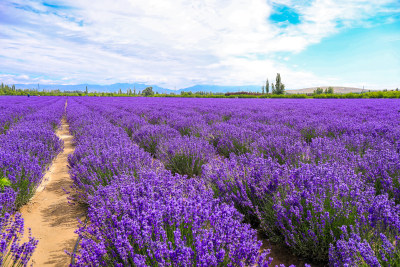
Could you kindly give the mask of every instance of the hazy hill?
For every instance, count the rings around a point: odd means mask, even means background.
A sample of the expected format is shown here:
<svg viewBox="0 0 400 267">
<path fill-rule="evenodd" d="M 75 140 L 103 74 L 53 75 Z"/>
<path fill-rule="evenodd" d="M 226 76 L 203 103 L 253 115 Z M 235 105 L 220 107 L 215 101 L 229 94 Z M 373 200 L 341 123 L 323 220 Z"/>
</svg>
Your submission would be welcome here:
<svg viewBox="0 0 400 267">
<path fill-rule="evenodd" d="M 218 93 L 237 92 L 241 91 L 252 92 L 261 92 L 261 86 L 250 85 L 238 86 L 228 86 L 208 85 L 195 85 L 195 86 L 184 88 L 176 91 L 178 92 L 182 91 L 187 92 L 191 91 L 192 92 L 198 92 L 200 91 Z"/>
<path fill-rule="evenodd" d="M 346 94 L 347 93 L 356 93 L 367 92 L 371 89 L 366 89 L 351 87 L 336 86 L 332 86 L 334 90 L 334 93 Z M 299 89 L 292 90 L 288 90 L 285 92 L 292 94 L 298 94 L 303 93 L 307 94 L 312 93 L 318 88 L 326 89 L 330 86 L 323 86 L 319 87 L 314 87 Z M 376 90 L 372 90 L 370 91 L 374 91 Z"/>
</svg>

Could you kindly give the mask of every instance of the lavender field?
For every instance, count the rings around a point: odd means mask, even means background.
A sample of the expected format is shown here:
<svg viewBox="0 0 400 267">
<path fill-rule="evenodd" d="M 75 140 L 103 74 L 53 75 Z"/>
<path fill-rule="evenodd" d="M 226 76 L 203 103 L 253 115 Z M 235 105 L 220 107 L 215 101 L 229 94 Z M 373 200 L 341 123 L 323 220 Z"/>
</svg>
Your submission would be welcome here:
<svg viewBox="0 0 400 267">
<path fill-rule="evenodd" d="M 27 264 L 38 242 L 33 236 L 26 244 L 19 239 L 24 227 L 17 210 L 29 201 L 51 161 L 63 148 L 62 142 L 54 133 L 64 115 L 68 120 L 76 151 L 68 158 L 69 172 L 74 185 L 70 190 L 75 202 L 87 205 L 87 223 L 82 222 L 77 230 L 80 237 L 80 245 L 72 266 L 272 266 L 272 252 L 261 247 L 263 239 L 287 248 L 292 254 L 313 266 L 398 266 L 400 262 L 400 101 L 396 100 L 238 99 L 135 98 L 61 97 L 22 98 L 14 97 L 0 97 L 0 176 L 2 183 L 0 194 L 0 265 Z"/>
<path fill-rule="evenodd" d="M 37 187 L 43 178 L 43 174 L 53 159 L 63 148 L 63 144 L 53 132 L 59 125 L 64 112 L 65 98 L 50 97 L 44 98 L 31 98 L 28 102 L 26 98 L 3 96 L 0 100 L 0 222 L 0 266 L 15 266 L 26 265 L 39 240 L 32 237 L 26 242 L 22 242 L 21 238 L 24 232 L 24 221 L 20 214 L 14 212 L 28 202 L 34 194 Z"/>
</svg>

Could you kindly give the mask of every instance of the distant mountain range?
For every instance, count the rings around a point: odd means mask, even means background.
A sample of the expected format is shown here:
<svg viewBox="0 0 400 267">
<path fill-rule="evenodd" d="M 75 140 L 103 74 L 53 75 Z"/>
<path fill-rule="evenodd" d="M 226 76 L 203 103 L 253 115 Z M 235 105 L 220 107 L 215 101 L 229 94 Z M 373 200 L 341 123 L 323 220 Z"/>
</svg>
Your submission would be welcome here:
<svg viewBox="0 0 400 267">
<path fill-rule="evenodd" d="M 87 86 L 89 92 L 117 92 L 120 88 L 124 93 L 129 88 L 133 90 L 135 87 L 136 91 L 141 91 L 149 86 L 153 86 L 153 91 L 157 91 L 161 93 L 166 93 L 175 92 L 175 90 L 171 90 L 154 85 L 149 85 L 138 83 L 114 83 L 116 84 L 106 85 L 85 84 L 71 85 L 66 85 L 54 84 L 50 85 L 46 84 L 15 84 L 16 89 L 26 89 L 53 90 L 58 89 L 62 91 L 85 91 Z"/>
<path fill-rule="evenodd" d="M 238 86 L 229 86 L 207 85 L 197 85 L 177 90 L 173 90 L 154 85 L 149 85 L 141 83 L 114 83 L 116 84 L 106 85 L 80 84 L 76 85 L 62 85 L 56 84 L 52 85 L 32 84 L 15 84 L 16 89 L 28 89 L 51 90 L 58 89 L 62 91 L 85 91 L 87 85 L 87 87 L 89 92 L 118 92 L 120 88 L 124 93 L 129 89 L 133 90 L 136 89 L 136 92 L 141 91 L 147 87 L 152 86 L 154 92 L 163 93 L 174 93 L 178 94 L 181 92 L 199 92 L 199 91 L 216 93 L 239 92 L 239 91 L 254 92 L 261 92 L 261 86 L 256 85 Z M 334 92 L 337 93 L 351 93 L 349 92 L 357 93 L 369 91 L 369 89 L 356 88 L 352 87 L 348 87 L 334 86 Z M 287 89 L 287 93 L 295 94 L 300 93 L 313 93 L 317 87 L 309 87 L 311 88 L 297 89 L 293 90 Z M 322 86 L 319 88 L 328 88 L 328 86 Z"/>
<path fill-rule="evenodd" d="M 116 84 L 106 85 L 80 84 L 76 85 L 63 85 L 55 84 L 51 85 L 33 84 L 15 84 L 16 89 L 28 89 L 51 90 L 58 89 L 62 91 L 85 91 L 87 85 L 87 87 L 89 92 L 118 92 L 120 88 L 124 92 L 126 92 L 128 88 L 132 90 L 136 89 L 136 92 L 141 91 L 147 87 L 151 86 L 154 92 L 165 93 L 178 93 L 178 95 L 181 91 L 188 92 L 197 92 L 201 91 L 217 93 L 235 92 L 239 91 L 260 92 L 262 87 L 253 85 L 245 86 L 228 86 L 206 85 L 197 85 L 177 90 L 173 90 L 165 88 L 155 85 L 150 85 L 139 83 L 114 83 Z"/>
</svg>

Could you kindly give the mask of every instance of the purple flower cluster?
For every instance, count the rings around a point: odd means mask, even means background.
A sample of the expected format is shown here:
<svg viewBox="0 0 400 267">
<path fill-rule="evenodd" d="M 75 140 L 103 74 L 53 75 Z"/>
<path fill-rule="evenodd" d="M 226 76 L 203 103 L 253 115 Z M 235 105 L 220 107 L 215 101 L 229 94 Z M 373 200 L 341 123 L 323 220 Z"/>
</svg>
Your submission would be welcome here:
<svg viewBox="0 0 400 267">
<path fill-rule="evenodd" d="M 200 175 L 203 164 L 209 162 L 215 155 L 215 148 L 205 140 L 197 137 L 189 137 L 185 136 L 183 137 L 177 137 L 169 139 L 165 139 L 158 145 L 157 150 L 156 157 L 162 161 L 167 169 L 171 170 L 173 173 L 177 173 L 191 177 L 196 175 Z"/>
<path fill-rule="evenodd" d="M 146 125 L 139 129 L 133 136 L 133 140 L 141 147 L 146 151 L 155 156 L 157 150 L 157 146 L 162 139 L 168 139 L 180 136 L 179 132 L 172 128 L 167 125 L 162 124 L 160 125 Z"/>
<path fill-rule="evenodd" d="M 36 186 L 41 182 L 44 172 L 53 159 L 63 148 L 63 142 L 54 134 L 54 129 L 60 125 L 62 116 L 64 112 L 65 99 L 55 98 L 42 98 L 43 100 L 36 102 L 33 108 L 34 112 L 28 114 L 21 118 L 18 123 L 12 124 L 9 130 L 4 134 L 0 136 L 0 176 L 4 177 L 11 181 L 13 189 L 18 193 L 15 201 L 16 209 L 26 203 L 34 194 Z"/>
<path fill-rule="evenodd" d="M 165 205 L 180 198 L 165 180 L 186 183 L 182 176 L 164 172 L 163 165 L 174 173 L 192 176 L 187 182 L 199 192 L 212 192 L 222 208 L 224 202 L 244 215 L 241 220 L 264 232 L 270 240 L 284 243 L 297 255 L 334 266 L 372 264 L 391 266 L 399 264 L 397 241 L 400 235 L 399 211 L 400 193 L 400 117 L 398 100 L 353 100 L 235 99 L 88 98 L 78 100 L 68 116 L 78 144 L 76 155 L 71 158 L 72 173 L 78 185 L 81 181 L 88 186 L 78 186 L 87 194 L 94 223 L 89 233 L 84 229 L 79 230 L 88 247 L 82 250 L 82 262 L 87 257 L 94 257 L 98 260 L 115 260 L 116 255 L 122 259 L 108 264 L 131 264 L 128 260 L 137 260 L 135 264 L 173 264 L 178 245 L 170 247 L 166 242 L 176 235 L 188 247 L 186 232 L 177 227 L 168 236 L 169 226 L 160 227 L 153 239 L 138 239 L 146 249 L 134 246 L 135 242 L 116 230 L 116 224 L 126 219 L 126 225 L 136 225 L 128 229 L 156 229 L 157 221 L 171 218 L 162 210 L 147 208 L 134 216 L 148 218 L 145 225 L 127 215 L 130 211 L 128 207 L 136 205 L 138 197 L 133 191 L 132 198 L 120 203 L 119 199 L 129 195 L 128 189 L 140 188 L 159 180 L 171 197 L 157 195 L 152 205 Z M 124 241 L 124 252 L 116 250 L 108 251 L 110 236 L 115 243 Z M 141 151 L 133 157 L 123 151 L 124 146 L 130 151 Z M 152 222 L 147 215 L 157 213 Z M 100 252 L 94 256 L 90 253 L 97 248 Z M 143 153 L 134 143 L 150 153 Z M 113 214 L 123 214 L 114 221 Z M 102 209 L 102 214 L 95 215 L 97 209 Z M 95 199 L 103 199 L 96 207 Z M 183 205 L 180 215 L 188 209 Z M 235 258 L 230 258 L 230 263 L 235 265 Z M 185 257 L 194 264 L 188 253 Z M 154 189 L 145 194 L 154 194 Z M 350 229 L 347 235 L 343 229 Z"/>
<path fill-rule="evenodd" d="M 0 265 L 26 266 L 38 242 L 29 232 L 29 240 L 21 244 L 21 239 L 24 233 L 24 221 L 20 214 L 15 211 L 29 200 L 33 195 L 36 188 L 42 180 L 44 172 L 55 156 L 62 150 L 63 144 L 53 131 L 60 125 L 62 116 L 64 112 L 65 99 L 52 97 L 36 98 L 29 99 L 18 97 L 0 97 L 0 113 L 4 115 L 1 119 L 0 132 L 0 178 L 3 184 L 0 188 Z"/>
<path fill-rule="evenodd" d="M 331 246 L 329 253 L 329 258 L 332 266 L 338 267 L 341 266 L 372 266 L 376 267 L 385 266 L 398 266 L 400 262 L 400 250 L 399 237 L 397 236 L 394 241 L 390 240 L 385 234 L 381 233 L 377 236 L 373 236 L 369 242 L 365 239 L 362 239 L 359 234 L 355 233 L 353 229 L 349 230 L 343 226 L 342 229 L 343 233 L 340 240 L 337 241 L 336 246 Z M 369 245 L 373 242 L 373 246 Z"/>
<path fill-rule="evenodd" d="M 0 102 L 0 134 L 4 134 L 11 126 L 12 124 L 16 122 L 22 117 L 28 114 L 38 106 L 35 106 L 36 102 L 32 103 L 31 101 L 27 106 L 21 98 L 9 97 L 1 97 Z"/>
<path fill-rule="evenodd" d="M 214 124 L 210 132 L 210 141 L 216 148 L 219 154 L 226 157 L 230 157 L 231 153 L 238 155 L 246 153 L 251 151 L 251 144 L 256 141 L 260 136 L 255 132 L 239 126 L 232 124 L 223 122 L 223 123 Z"/>
<path fill-rule="evenodd" d="M 195 161 L 188 161 L 191 169 L 198 162 L 202 164 L 208 162 L 215 154 L 214 148 L 205 140 L 194 137 L 182 136 L 178 131 L 164 124 L 154 124 L 160 115 L 148 116 L 148 124 L 136 127 L 132 133 L 133 141 L 129 137 L 129 132 L 124 129 L 128 123 L 126 119 L 126 108 L 114 108 L 112 103 L 96 103 L 89 100 L 71 99 L 66 110 L 71 132 L 75 135 L 76 150 L 69 160 L 70 172 L 76 186 L 81 192 L 89 207 L 88 214 L 89 222 L 87 226 L 83 225 L 78 231 L 81 238 L 81 248 L 77 257 L 76 266 L 94 265 L 99 266 L 124 266 L 128 265 L 149 266 L 161 265 L 166 266 L 246 266 L 268 266 L 272 260 L 267 257 L 268 251 L 260 253 L 261 242 L 257 240 L 256 231 L 247 224 L 242 223 L 242 216 L 232 205 L 226 204 L 217 199 L 204 181 L 172 173 L 164 168 L 163 164 L 134 143 L 136 139 L 145 149 L 148 140 L 156 140 L 156 154 L 167 166 L 176 155 L 186 155 Z M 121 124 L 121 118 L 125 118 L 125 122 Z"/>
<path fill-rule="evenodd" d="M 121 128 L 114 125 L 100 114 L 88 108 L 81 104 L 71 100 L 67 108 L 67 116 L 70 126 L 70 130 L 74 137 L 76 148 L 74 154 L 69 157 L 68 161 L 71 169 L 70 174 L 74 182 L 74 186 L 81 194 L 83 201 L 88 194 L 94 194 L 99 186 L 105 186 L 112 182 L 115 176 L 126 175 L 135 176 L 138 171 L 143 168 L 150 168 L 157 169 L 162 168 L 162 164 L 152 159 L 151 156 L 131 141 L 126 132 Z"/>
<path fill-rule="evenodd" d="M 267 266 L 270 261 L 266 259 L 266 254 L 259 256 L 258 252 L 261 244 L 257 241 L 254 231 L 248 225 L 240 223 L 241 215 L 231 206 L 224 204 L 213 198 L 213 194 L 200 181 L 183 179 L 179 176 L 174 176 L 167 172 L 159 174 L 152 172 L 139 172 L 137 182 L 129 177 L 119 177 L 118 181 L 109 186 L 100 188 L 89 201 L 89 212 L 90 226 L 80 229 L 79 233 L 83 239 L 81 245 L 81 255 L 78 259 L 79 265 L 93 264 L 103 266 L 124 266 L 128 265 L 143 266 L 241 266 L 245 265 L 250 266 L 258 262 Z"/>
<path fill-rule="evenodd" d="M 24 221 L 20 213 L 15 213 L 13 216 L 8 213 L 0 215 L 0 266 L 27 266 L 28 262 L 34 251 L 38 243 L 38 241 L 29 234 L 29 241 L 21 244 L 21 238 L 24 233 Z"/>
</svg>

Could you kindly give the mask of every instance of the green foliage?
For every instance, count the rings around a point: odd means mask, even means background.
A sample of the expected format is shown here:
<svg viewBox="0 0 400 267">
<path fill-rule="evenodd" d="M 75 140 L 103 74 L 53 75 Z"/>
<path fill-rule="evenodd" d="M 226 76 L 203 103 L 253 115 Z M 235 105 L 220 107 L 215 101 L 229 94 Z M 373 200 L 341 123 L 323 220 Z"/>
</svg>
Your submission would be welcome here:
<svg viewBox="0 0 400 267">
<path fill-rule="evenodd" d="M 277 73 L 275 86 L 275 90 L 273 90 L 273 94 L 283 95 L 285 92 L 285 86 L 281 81 L 280 73 Z"/>
<path fill-rule="evenodd" d="M 231 119 L 231 115 L 224 115 L 222 118 L 222 119 L 224 122 L 230 120 Z"/>
<path fill-rule="evenodd" d="M 333 87 L 327 87 L 329 88 L 325 89 L 325 94 L 333 94 L 334 92 Z"/>
<path fill-rule="evenodd" d="M 1 177 L 3 178 L 0 178 L 0 188 L 3 192 L 5 186 L 10 187 L 11 185 L 11 181 L 5 177 Z"/>
<path fill-rule="evenodd" d="M 3 127 L 3 129 L 0 129 L 0 134 L 2 134 L 6 133 L 6 132 L 10 127 L 11 123 L 10 125 L 10 122 L 6 122 Z"/>
<path fill-rule="evenodd" d="M 286 242 L 290 242 L 290 246 L 294 253 L 300 256 L 318 261 L 326 262 L 328 259 L 328 253 L 330 245 L 335 243 L 335 241 L 339 239 L 342 233 L 341 228 L 344 225 L 348 226 L 352 225 L 356 225 L 356 221 L 362 216 L 357 212 L 357 208 L 349 205 L 346 210 L 338 212 L 337 209 L 329 191 L 325 191 L 326 196 L 323 204 L 323 208 L 321 211 L 317 211 L 310 201 L 308 204 L 304 197 L 301 201 L 302 211 L 300 219 L 293 212 L 291 217 L 281 222 L 286 228 L 296 233 L 291 241 L 287 240 Z M 277 202 L 282 203 L 284 209 L 288 210 L 292 207 L 286 204 L 285 200 L 286 198 L 284 189 L 279 196 L 277 194 Z M 351 200 L 346 197 L 342 197 L 344 203 L 351 203 Z M 326 214 L 330 215 L 330 220 L 323 219 Z M 324 224 L 324 228 L 319 230 L 317 226 Z M 310 220 L 306 218 L 312 218 Z"/>
<path fill-rule="evenodd" d="M 147 97 L 155 95 L 154 94 L 152 87 L 148 87 L 144 89 L 142 93 L 143 95 Z"/>
<path fill-rule="evenodd" d="M 316 137 L 317 137 L 317 136 L 316 132 L 314 128 L 305 128 L 301 130 L 301 133 L 304 139 L 307 143 L 311 143 L 312 139 Z"/>
<path fill-rule="evenodd" d="M 132 138 L 133 132 L 132 128 L 124 127 L 124 129 L 130 138 Z"/>
<path fill-rule="evenodd" d="M 314 90 L 313 94 L 315 95 L 328 94 L 333 94 L 334 92 L 333 87 L 329 87 L 325 89 L 325 90 L 319 87 L 315 90 Z"/>
<path fill-rule="evenodd" d="M 189 127 L 181 127 L 183 128 L 179 129 L 179 131 L 182 137 L 183 136 L 191 136 L 192 132 L 192 129 Z"/>
<path fill-rule="evenodd" d="M 18 209 L 29 201 L 34 194 L 35 192 L 35 184 L 30 182 L 28 177 L 29 173 L 26 173 L 25 169 L 22 169 L 20 174 L 12 184 L 7 178 L 2 178 L 0 183 L 4 185 L 0 188 L 4 189 L 4 186 L 8 186 L 12 188 L 15 192 L 19 192 L 18 193 L 15 200 L 15 207 Z"/>
<path fill-rule="evenodd" d="M 139 146 L 142 147 L 142 148 L 153 156 L 155 155 L 157 150 L 158 142 L 156 139 L 157 138 L 150 138 L 152 139 L 147 142 L 140 143 Z"/>
<path fill-rule="evenodd" d="M 326 94 L 314 95 L 311 97 L 316 98 L 321 98 L 348 99 L 367 98 L 365 99 L 372 98 L 400 98 L 400 91 L 396 91 L 392 90 L 393 91 L 377 91 L 373 92 L 357 93 L 337 94 Z"/>
<path fill-rule="evenodd" d="M 237 155 L 245 154 L 246 153 L 251 152 L 251 150 L 247 144 L 239 141 L 240 140 L 234 139 L 232 139 L 231 144 L 227 144 L 220 146 L 217 148 L 217 152 L 221 155 L 227 158 L 229 158 L 231 153 L 233 153 Z M 215 142 L 214 145 L 215 147 Z"/>
<path fill-rule="evenodd" d="M 200 175 L 202 170 L 202 166 L 204 163 L 204 161 L 194 157 L 192 155 L 188 155 L 181 153 L 183 154 L 177 154 L 171 158 L 167 164 L 164 166 L 168 169 L 172 171 L 171 172 L 175 174 L 176 173 L 183 175 L 188 175 L 188 177 L 198 176 Z"/>
<path fill-rule="evenodd" d="M 324 92 L 324 90 L 322 88 L 318 87 L 315 91 L 314 89 L 314 94 L 319 95 L 319 94 L 323 94 Z"/>
</svg>

